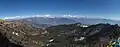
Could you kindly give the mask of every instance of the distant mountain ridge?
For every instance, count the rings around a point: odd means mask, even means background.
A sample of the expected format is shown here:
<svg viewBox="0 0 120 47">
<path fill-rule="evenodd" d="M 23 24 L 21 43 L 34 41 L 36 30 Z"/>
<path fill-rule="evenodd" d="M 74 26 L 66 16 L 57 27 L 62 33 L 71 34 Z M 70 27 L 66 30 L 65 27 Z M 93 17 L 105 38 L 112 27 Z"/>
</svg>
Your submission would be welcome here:
<svg viewBox="0 0 120 47">
<path fill-rule="evenodd" d="M 93 18 L 81 18 L 77 17 L 79 18 L 75 17 L 30 17 L 32 18 L 27 18 L 19 19 L 15 20 L 17 19 L 5 19 L 8 21 L 24 21 L 30 23 L 34 25 L 41 26 L 41 25 L 45 25 L 49 26 L 54 25 L 67 24 L 79 23 L 88 24 L 96 24 L 103 23 L 116 24 L 120 24 L 120 21 L 118 21 L 107 19 Z M 47 26 L 43 26 L 45 27 Z"/>
</svg>

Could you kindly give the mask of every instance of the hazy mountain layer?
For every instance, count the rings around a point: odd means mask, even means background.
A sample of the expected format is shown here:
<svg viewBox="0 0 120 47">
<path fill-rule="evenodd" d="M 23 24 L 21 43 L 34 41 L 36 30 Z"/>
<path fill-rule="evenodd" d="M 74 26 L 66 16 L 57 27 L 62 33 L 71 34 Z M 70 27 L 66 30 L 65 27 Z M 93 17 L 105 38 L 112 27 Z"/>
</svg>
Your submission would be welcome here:
<svg viewBox="0 0 120 47">
<path fill-rule="evenodd" d="M 120 24 L 120 21 L 116 21 L 108 19 L 104 19 L 90 18 L 73 18 L 69 17 L 71 18 L 59 17 L 52 18 L 48 17 L 32 17 L 30 18 L 21 19 L 17 20 L 13 19 L 8 19 L 8 21 L 24 21 L 32 24 L 37 27 L 48 27 L 52 25 L 56 25 L 65 24 L 70 24 L 77 23 L 90 24 L 94 24 L 103 23 L 116 24 Z"/>
</svg>

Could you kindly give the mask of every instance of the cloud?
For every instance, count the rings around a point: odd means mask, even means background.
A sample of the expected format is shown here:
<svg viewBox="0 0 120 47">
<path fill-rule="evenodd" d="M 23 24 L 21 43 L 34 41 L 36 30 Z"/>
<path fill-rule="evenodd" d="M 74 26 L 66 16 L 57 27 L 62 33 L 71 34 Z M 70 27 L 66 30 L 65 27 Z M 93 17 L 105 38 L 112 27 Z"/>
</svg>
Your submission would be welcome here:
<svg viewBox="0 0 120 47">
<path fill-rule="evenodd" d="M 17 16 L 5 17 L 1 19 L 20 19 L 33 17 L 45 17 L 43 18 L 47 17 L 51 18 L 60 17 L 67 17 L 65 18 L 74 17 L 74 18 L 77 17 L 75 18 L 84 17 L 80 15 L 66 15 L 54 16 L 52 14 L 52 16 L 48 14 L 46 15 L 34 15 L 22 16 Z"/>
<path fill-rule="evenodd" d="M 33 16 L 12 16 L 10 17 L 5 17 L 1 19 L 17 19 L 28 18 Z"/>
<path fill-rule="evenodd" d="M 57 16 L 45 15 L 30 15 L 32 16 L 28 15 L 30 16 L 17 16 L 5 17 L 1 19 L 20 19 L 33 17 L 42 17 L 46 18 L 47 17 L 52 18 L 59 17 L 72 18 L 96 18 L 107 19 L 116 20 L 120 20 L 120 18 L 115 18 L 111 17 L 113 18 L 108 17 L 110 18 L 106 17 L 108 18 L 104 17 L 94 16 L 90 16 L 78 15 L 65 15 Z"/>
<path fill-rule="evenodd" d="M 21 18 L 21 16 L 15 16 L 11 17 L 5 17 L 2 19 L 12 19 Z"/>
<path fill-rule="evenodd" d="M 33 17 L 52 17 L 49 15 L 34 15 L 30 16 L 31 15 L 27 16 L 17 16 L 5 17 L 1 19 L 20 19 Z"/>
</svg>

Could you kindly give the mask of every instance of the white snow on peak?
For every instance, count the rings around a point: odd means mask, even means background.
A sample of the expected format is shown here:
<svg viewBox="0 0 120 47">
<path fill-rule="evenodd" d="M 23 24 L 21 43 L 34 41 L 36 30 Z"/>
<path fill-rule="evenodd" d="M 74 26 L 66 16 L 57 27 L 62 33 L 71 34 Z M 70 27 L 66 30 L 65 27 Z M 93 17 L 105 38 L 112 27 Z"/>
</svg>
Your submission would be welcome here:
<svg viewBox="0 0 120 47">
<path fill-rule="evenodd" d="M 79 17 L 76 15 L 63 15 L 63 17 Z"/>
<path fill-rule="evenodd" d="M 64 15 L 61 17 L 70 18 L 82 18 L 87 16 L 79 15 Z"/>
</svg>

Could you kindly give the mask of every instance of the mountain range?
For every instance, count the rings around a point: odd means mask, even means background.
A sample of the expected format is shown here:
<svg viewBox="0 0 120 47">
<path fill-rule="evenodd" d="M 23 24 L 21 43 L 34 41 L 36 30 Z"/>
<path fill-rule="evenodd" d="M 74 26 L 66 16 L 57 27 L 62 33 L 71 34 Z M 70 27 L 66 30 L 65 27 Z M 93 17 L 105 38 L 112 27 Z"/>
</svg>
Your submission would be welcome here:
<svg viewBox="0 0 120 47">
<path fill-rule="evenodd" d="M 86 17 L 82 18 L 78 17 L 79 18 L 75 17 L 28 17 L 30 18 L 16 19 L 5 19 L 8 21 L 24 21 L 30 23 L 34 26 L 39 27 L 48 27 L 54 25 L 67 24 L 80 23 L 92 25 L 92 24 L 105 23 L 114 24 L 118 24 L 119 26 L 120 22 L 120 21 L 117 21 L 109 19 L 95 18 L 84 18 Z"/>
</svg>

